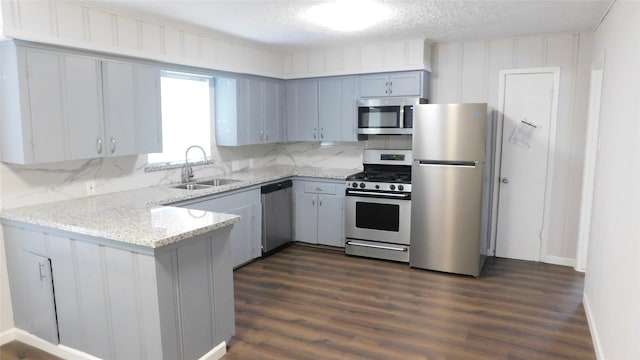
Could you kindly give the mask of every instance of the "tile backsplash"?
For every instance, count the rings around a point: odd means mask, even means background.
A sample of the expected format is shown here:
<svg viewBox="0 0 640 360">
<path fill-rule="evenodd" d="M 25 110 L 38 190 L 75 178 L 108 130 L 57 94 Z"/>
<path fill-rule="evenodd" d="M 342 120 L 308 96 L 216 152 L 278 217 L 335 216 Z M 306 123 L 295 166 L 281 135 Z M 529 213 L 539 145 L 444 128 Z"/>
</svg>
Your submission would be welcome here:
<svg viewBox="0 0 640 360">
<path fill-rule="evenodd" d="M 11 208 L 86 196 L 86 183 L 94 180 L 96 195 L 180 181 L 181 172 L 180 168 L 149 172 L 144 171 L 147 164 L 147 155 L 96 159 L 26 166 L 0 163 L 0 208 Z M 248 168 L 254 168 L 272 165 L 290 165 L 348 169 L 361 167 L 363 148 L 376 148 L 402 149 L 411 147 L 411 136 L 370 136 L 368 140 L 346 143 L 317 143 L 303 142 L 235 147 L 212 147 L 213 164 L 194 167 L 195 177 L 208 177 L 222 175 Z"/>
</svg>

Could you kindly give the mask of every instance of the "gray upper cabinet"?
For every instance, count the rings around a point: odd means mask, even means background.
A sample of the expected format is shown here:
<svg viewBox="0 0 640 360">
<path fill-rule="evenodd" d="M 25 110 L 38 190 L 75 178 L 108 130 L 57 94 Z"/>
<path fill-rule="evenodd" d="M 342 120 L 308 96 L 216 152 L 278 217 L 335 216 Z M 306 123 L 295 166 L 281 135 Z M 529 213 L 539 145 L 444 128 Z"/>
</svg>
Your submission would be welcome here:
<svg viewBox="0 0 640 360">
<path fill-rule="evenodd" d="M 358 76 L 344 76 L 340 77 L 323 78 L 319 80 L 319 135 L 321 141 L 357 141 L 356 126 L 356 102 L 358 91 Z"/>
<path fill-rule="evenodd" d="M 218 77 L 215 81 L 216 144 L 222 146 L 237 146 L 279 142 L 284 140 L 284 129 L 283 125 L 284 113 L 284 86 L 282 81 L 278 80 L 253 77 L 230 78 Z"/>
<path fill-rule="evenodd" d="M 159 80 L 160 69 L 150 65 L 103 59 L 96 56 L 15 41 L 5 41 L 0 48 L 2 59 L 2 122 L 4 130 L 2 134 L 2 160 L 10 163 L 30 164 L 113 156 L 149 153 L 162 151 L 162 145 Z"/>
<path fill-rule="evenodd" d="M 408 72 L 385 73 L 366 75 L 360 76 L 360 97 L 414 96 L 417 96 L 425 98 L 429 97 L 428 89 L 429 73 L 425 71 L 406 71 Z"/>
<path fill-rule="evenodd" d="M 292 80 L 287 82 L 286 87 L 286 107 L 287 129 L 287 141 L 319 141 L 318 122 L 318 79 L 303 79 L 301 80 Z"/>
<path fill-rule="evenodd" d="M 315 79 L 294 80 L 287 82 L 287 125 L 289 141 L 357 141 L 357 136 L 355 131 L 356 117 L 356 110 L 355 103 L 358 92 L 358 76 L 341 76 Z"/>
</svg>

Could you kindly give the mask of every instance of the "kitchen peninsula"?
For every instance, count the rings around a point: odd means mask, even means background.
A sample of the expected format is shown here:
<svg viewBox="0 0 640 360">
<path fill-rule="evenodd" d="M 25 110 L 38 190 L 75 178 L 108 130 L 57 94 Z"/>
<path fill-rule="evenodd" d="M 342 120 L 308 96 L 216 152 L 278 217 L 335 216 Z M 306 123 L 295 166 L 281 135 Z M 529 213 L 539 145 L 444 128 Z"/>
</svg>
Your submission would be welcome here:
<svg viewBox="0 0 640 360">
<path fill-rule="evenodd" d="M 355 169 L 333 169 L 298 168 L 291 166 L 272 166 L 228 175 L 240 181 L 201 190 L 185 190 L 174 188 L 171 184 L 8 210 L 0 214 L 5 240 L 16 327 L 51 343 L 58 344 L 102 358 L 123 359 L 182 359 L 217 358 L 225 353 L 225 345 L 235 333 L 232 263 L 230 234 L 234 225 L 240 221 L 240 216 L 165 205 L 221 193 L 238 191 L 285 178 L 304 177 L 343 179 Z"/>
</svg>

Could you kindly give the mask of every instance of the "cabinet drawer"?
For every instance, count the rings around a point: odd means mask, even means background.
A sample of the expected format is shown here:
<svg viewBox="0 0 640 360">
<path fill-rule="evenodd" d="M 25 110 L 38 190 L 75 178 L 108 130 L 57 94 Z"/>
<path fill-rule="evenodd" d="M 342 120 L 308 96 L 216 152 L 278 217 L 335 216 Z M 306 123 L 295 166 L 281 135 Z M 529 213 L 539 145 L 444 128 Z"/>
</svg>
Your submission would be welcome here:
<svg viewBox="0 0 640 360">
<path fill-rule="evenodd" d="M 332 194 L 336 194 L 336 184 L 319 182 L 306 182 L 304 185 L 304 192 L 307 193 Z"/>
</svg>

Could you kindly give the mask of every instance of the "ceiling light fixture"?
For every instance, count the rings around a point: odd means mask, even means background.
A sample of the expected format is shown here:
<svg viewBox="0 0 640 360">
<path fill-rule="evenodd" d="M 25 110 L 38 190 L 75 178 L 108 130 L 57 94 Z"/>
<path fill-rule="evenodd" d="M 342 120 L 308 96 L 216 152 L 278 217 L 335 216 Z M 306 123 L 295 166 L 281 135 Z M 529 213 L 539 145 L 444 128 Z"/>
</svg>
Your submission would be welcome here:
<svg viewBox="0 0 640 360">
<path fill-rule="evenodd" d="M 367 28 L 388 18 L 389 18 L 389 9 L 377 2 L 366 0 L 344 0 L 325 3 L 314 6 L 308 9 L 304 16 L 310 21 L 333 30 L 347 32 L 355 32 Z"/>
</svg>

